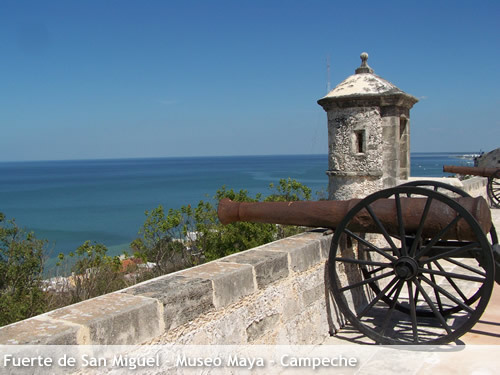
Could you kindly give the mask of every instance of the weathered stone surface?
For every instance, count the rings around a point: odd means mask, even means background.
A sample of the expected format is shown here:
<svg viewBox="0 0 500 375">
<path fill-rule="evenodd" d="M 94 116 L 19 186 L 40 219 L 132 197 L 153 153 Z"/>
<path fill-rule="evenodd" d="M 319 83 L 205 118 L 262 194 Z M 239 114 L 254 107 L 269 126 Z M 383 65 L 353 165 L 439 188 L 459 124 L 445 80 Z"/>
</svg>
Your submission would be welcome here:
<svg viewBox="0 0 500 375">
<path fill-rule="evenodd" d="M 315 344 L 323 342 L 329 335 L 327 318 L 325 310 L 325 302 L 321 300 L 317 300 L 315 303 L 305 308 L 296 316 L 285 324 L 286 336 L 290 343 L 297 344 Z"/>
<path fill-rule="evenodd" d="M 320 263 L 305 272 L 291 274 L 286 278 L 277 281 L 229 306 L 214 310 L 192 321 L 187 325 L 166 333 L 152 343 L 157 344 L 243 344 L 247 343 L 258 344 L 294 344 L 298 342 L 305 343 L 307 331 L 311 333 L 309 339 L 311 344 L 328 336 L 330 331 L 326 316 L 327 312 L 325 305 L 326 297 L 321 292 L 324 288 L 324 265 Z M 336 311 L 332 311 L 333 316 L 330 320 L 336 320 Z M 300 341 L 295 341 L 298 335 L 300 335 Z"/>
<path fill-rule="evenodd" d="M 49 318 L 83 326 L 89 341 L 85 342 L 79 342 L 79 344 L 102 344 L 119 345 L 136 344 L 150 339 L 162 333 L 164 329 L 162 313 L 162 308 L 159 302 L 154 299 L 138 296 L 134 296 L 124 293 L 112 293 L 60 309 L 54 311 L 47 314 Z"/>
<path fill-rule="evenodd" d="M 323 281 L 321 284 L 317 285 L 310 289 L 304 290 L 302 293 L 302 300 L 305 306 L 307 306 L 311 304 L 316 302 L 316 301 L 324 299 L 325 291 L 325 286 Z"/>
<path fill-rule="evenodd" d="M 494 168 L 500 168 L 500 148 L 498 148 L 491 151 L 480 156 L 476 161 L 477 161 L 477 166 L 479 167 Z"/>
<path fill-rule="evenodd" d="M 171 329 L 176 327 L 196 318 L 202 314 L 214 308 L 212 282 L 207 279 L 193 278 L 177 275 L 167 275 L 146 283 L 127 289 L 127 293 L 153 298 L 162 302 L 164 307 L 164 313 L 165 329 Z"/>
<path fill-rule="evenodd" d="M 43 315 L 5 326 L 0 328 L 0 345 L 13 345 L 17 344 L 28 345 L 75 345 L 79 343 L 78 337 L 81 326 L 73 324 L 54 320 Z"/>
<path fill-rule="evenodd" d="M 313 342 L 328 334 L 324 290 L 324 262 L 332 236 L 323 236 L 322 229 L 301 234 L 203 265 L 152 280 L 116 293 L 96 298 L 0 329 L 0 344 L 14 337 L 19 343 L 76 344 L 138 344 L 148 342 L 190 344 L 285 344 L 306 343 L 308 338 Z M 17 326 L 21 332 L 12 331 Z"/>
<path fill-rule="evenodd" d="M 301 239 L 313 241 L 318 241 L 320 246 L 320 254 L 323 259 L 328 259 L 329 255 L 330 248 L 333 235 L 331 234 L 324 235 L 327 229 L 319 228 L 314 230 L 313 230 L 296 235 L 291 238 L 296 239 Z"/>
<path fill-rule="evenodd" d="M 306 270 L 321 262 L 320 245 L 318 241 L 301 238 L 289 238 L 281 240 L 266 245 L 265 250 L 278 251 L 288 253 L 289 257 L 289 267 L 294 272 L 301 272 Z"/>
<path fill-rule="evenodd" d="M 357 107 L 339 110 L 328 114 L 329 163 L 329 170 L 335 171 L 356 172 L 361 176 L 368 174 L 369 172 L 380 171 L 382 168 L 382 159 L 380 155 L 382 143 L 382 121 L 380 115 L 380 109 L 376 107 Z M 358 153 L 358 146 L 354 136 L 354 131 L 363 131 L 365 134 L 365 152 Z"/>
<path fill-rule="evenodd" d="M 286 253 L 274 252 L 275 251 L 253 250 L 249 250 L 244 252 L 229 256 L 222 259 L 220 261 L 242 264 L 248 264 L 254 267 L 255 274 L 258 288 L 262 288 L 271 283 L 282 278 L 287 277 L 289 272 L 288 267 L 288 258 Z"/>
<path fill-rule="evenodd" d="M 489 199 L 487 195 L 487 187 L 488 179 L 484 177 L 480 177 L 476 176 L 462 181 L 462 189 L 473 197 L 477 197 L 481 196 L 487 200 Z"/>
<path fill-rule="evenodd" d="M 327 173 L 329 180 L 328 190 L 330 199 L 337 200 L 346 200 L 354 198 L 361 198 L 382 188 L 381 178 L 383 167 L 383 160 L 381 156 L 382 142 L 381 126 L 382 122 L 379 107 L 355 107 L 333 110 L 328 112 L 328 122 L 329 164 Z M 356 149 L 355 134 L 359 129 L 365 133 L 365 153 L 358 153 Z"/>
<path fill-rule="evenodd" d="M 217 261 L 208 263 L 179 272 L 179 275 L 187 277 L 196 277 L 198 278 L 212 280 L 214 292 L 214 299 L 213 303 L 216 308 L 226 306 L 237 301 L 241 298 L 254 292 L 257 288 L 254 284 L 252 266 Z"/>
<path fill-rule="evenodd" d="M 329 176 L 329 183 L 328 190 L 330 199 L 339 200 L 346 200 L 354 198 L 362 198 L 371 193 L 381 190 L 384 186 L 380 177 L 353 177 Z"/>
<path fill-rule="evenodd" d="M 261 320 L 253 322 L 250 326 L 248 326 L 246 330 L 249 342 L 253 342 L 258 338 L 264 335 L 266 332 L 274 330 L 280 318 L 280 314 L 272 314 L 274 315 L 267 316 Z"/>
<path fill-rule="evenodd" d="M 448 184 L 460 189 L 474 197 L 482 196 L 483 198 L 487 199 L 487 193 L 486 188 L 488 179 L 487 178 L 475 176 L 469 179 L 463 180 L 462 181 L 457 178 L 453 177 L 425 177 L 425 180 L 438 182 Z M 409 182 L 413 182 L 418 181 L 423 179 L 420 177 L 411 177 L 406 181 L 398 181 L 399 184 L 403 184 Z M 439 188 L 438 192 L 442 193 L 451 197 L 455 197 L 455 193 L 450 193 L 450 191 L 445 189 Z"/>
</svg>

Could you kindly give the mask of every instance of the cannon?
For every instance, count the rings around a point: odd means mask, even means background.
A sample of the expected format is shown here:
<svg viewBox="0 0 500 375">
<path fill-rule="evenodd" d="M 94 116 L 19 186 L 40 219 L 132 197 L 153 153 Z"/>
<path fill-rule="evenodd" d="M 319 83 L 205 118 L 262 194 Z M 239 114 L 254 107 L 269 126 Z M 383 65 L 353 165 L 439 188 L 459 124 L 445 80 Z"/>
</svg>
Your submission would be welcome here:
<svg viewBox="0 0 500 375">
<path fill-rule="evenodd" d="M 471 175 L 484 177 L 488 177 L 487 190 L 487 194 L 490 200 L 491 204 L 495 207 L 500 208 L 500 168 L 493 168 L 471 167 L 445 165 L 443 165 L 443 172 L 460 174 L 463 175 Z"/>
<path fill-rule="evenodd" d="M 327 265 L 327 281 L 332 296 L 340 311 L 355 328 L 379 344 L 444 344 L 454 341 L 471 329 L 478 320 L 486 307 L 493 289 L 496 266 L 492 247 L 498 248 L 498 241 L 487 202 L 482 198 L 473 198 L 459 189 L 442 183 L 423 181 L 379 191 L 364 198 L 345 201 L 249 202 L 234 202 L 228 199 L 221 200 L 218 209 L 219 220 L 224 224 L 242 221 L 329 228 L 334 230 Z"/>
</svg>

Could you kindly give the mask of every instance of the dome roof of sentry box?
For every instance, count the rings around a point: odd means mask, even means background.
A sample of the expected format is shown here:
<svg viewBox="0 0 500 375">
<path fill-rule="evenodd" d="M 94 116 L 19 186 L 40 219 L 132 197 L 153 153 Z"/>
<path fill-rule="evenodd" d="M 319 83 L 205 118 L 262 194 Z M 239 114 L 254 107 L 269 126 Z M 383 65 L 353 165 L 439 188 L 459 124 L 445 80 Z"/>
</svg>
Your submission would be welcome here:
<svg viewBox="0 0 500 375">
<path fill-rule="evenodd" d="M 406 93 L 388 81 L 376 75 L 367 63 L 368 53 L 362 53 L 360 57 L 362 61 L 361 66 L 355 70 L 355 74 L 350 76 L 338 85 L 317 103 L 323 106 L 330 102 L 334 102 L 360 98 L 358 99 L 380 97 L 404 97 L 405 101 L 410 108 L 419 100 L 414 97 Z"/>
</svg>

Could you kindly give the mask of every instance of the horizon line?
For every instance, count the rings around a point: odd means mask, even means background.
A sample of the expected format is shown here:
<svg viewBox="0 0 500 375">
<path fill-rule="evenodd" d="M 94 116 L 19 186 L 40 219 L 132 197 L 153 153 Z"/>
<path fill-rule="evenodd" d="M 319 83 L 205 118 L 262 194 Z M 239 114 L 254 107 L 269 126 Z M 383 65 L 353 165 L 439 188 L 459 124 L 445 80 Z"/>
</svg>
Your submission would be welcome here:
<svg viewBox="0 0 500 375">
<path fill-rule="evenodd" d="M 20 160 L 0 160 L 0 164 L 13 163 L 27 163 L 50 162 L 66 162 L 89 161 L 107 161 L 130 160 L 164 159 L 177 159 L 200 158 L 226 158 L 249 157 L 267 157 L 290 156 L 328 156 L 328 153 L 300 153 L 296 154 L 253 154 L 231 155 L 204 155 L 182 156 L 142 156 L 120 157 L 85 158 L 55 159 Z M 460 154 L 464 155 L 471 154 L 481 154 L 481 151 L 414 151 L 409 154 Z"/>
</svg>

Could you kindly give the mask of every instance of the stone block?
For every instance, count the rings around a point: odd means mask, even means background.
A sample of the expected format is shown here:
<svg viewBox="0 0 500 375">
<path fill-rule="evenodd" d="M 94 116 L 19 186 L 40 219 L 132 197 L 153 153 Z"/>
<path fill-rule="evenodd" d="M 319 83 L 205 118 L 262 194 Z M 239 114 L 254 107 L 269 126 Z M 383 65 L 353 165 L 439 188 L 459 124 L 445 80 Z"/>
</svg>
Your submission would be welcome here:
<svg viewBox="0 0 500 375">
<path fill-rule="evenodd" d="M 305 308 L 295 317 L 285 323 L 286 334 L 291 343 L 295 345 L 304 345 L 317 344 L 323 342 L 329 335 L 327 319 L 325 312 L 325 305 L 323 301 L 317 301 L 317 302 Z"/>
<path fill-rule="evenodd" d="M 80 343 L 78 339 L 80 326 L 73 324 L 54 320 L 42 315 L 5 326 L 0 328 L 0 345 L 75 345 Z"/>
<path fill-rule="evenodd" d="M 278 325 L 280 318 L 280 314 L 274 314 L 267 316 L 262 319 L 258 321 L 253 322 L 252 324 L 248 326 L 246 330 L 248 339 L 248 342 L 252 342 L 263 336 L 267 333 L 276 330 L 276 326 Z"/>
<path fill-rule="evenodd" d="M 157 299 L 164 305 L 164 312 L 165 330 L 172 329 L 196 318 L 206 312 L 214 308 L 212 282 L 207 279 L 194 278 L 177 275 L 167 275 L 148 282 L 135 286 L 126 290 L 126 293 Z"/>
<path fill-rule="evenodd" d="M 327 229 L 322 228 L 318 228 L 313 230 L 296 235 L 291 238 L 293 238 L 309 240 L 318 241 L 320 246 L 320 254 L 323 259 L 328 259 L 331 245 L 332 237 L 333 239 L 333 234 L 329 234 L 325 235 L 327 233 Z"/>
<path fill-rule="evenodd" d="M 275 251 L 253 250 L 249 250 L 226 257 L 219 261 L 251 265 L 254 269 L 258 288 L 262 288 L 271 283 L 280 279 L 287 277 L 289 273 L 288 266 L 288 258 L 286 253 L 274 252 Z"/>
<path fill-rule="evenodd" d="M 291 237 L 271 243 L 262 248 L 266 250 L 279 251 L 288 253 L 289 259 L 289 267 L 294 272 L 302 272 L 310 268 L 321 261 L 320 249 L 320 245 L 319 241 L 302 238 Z"/>
<path fill-rule="evenodd" d="M 193 278 L 198 278 L 211 280 L 213 284 L 213 290 L 214 296 L 213 303 L 216 308 L 224 307 L 237 301 L 241 298 L 254 292 L 256 289 L 254 282 L 252 268 L 250 265 L 245 265 L 218 261 L 204 264 L 200 266 L 184 270 L 178 273 L 178 275 Z"/>
<path fill-rule="evenodd" d="M 301 299 L 304 306 L 308 306 L 319 301 L 324 301 L 325 299 L 325 289 L 324 280 L 321 284 L 317 285 L 310 289 L 302 291 L 302 297 Z"/>
<path fill-rule="evenodd" d="M 138 344 L 149 340 L 162 333 L 164 329 L 161 304 L 154 299 L 122 293 L 112 293 L 56 310 L 47 314 L 49 318 L 72 324 L 83 326 L 88 342 L 78 342 L 82 344 L 123 345 Z"/>
</svg>

